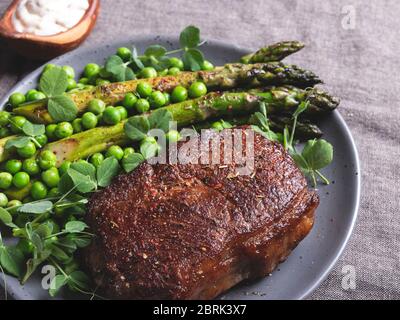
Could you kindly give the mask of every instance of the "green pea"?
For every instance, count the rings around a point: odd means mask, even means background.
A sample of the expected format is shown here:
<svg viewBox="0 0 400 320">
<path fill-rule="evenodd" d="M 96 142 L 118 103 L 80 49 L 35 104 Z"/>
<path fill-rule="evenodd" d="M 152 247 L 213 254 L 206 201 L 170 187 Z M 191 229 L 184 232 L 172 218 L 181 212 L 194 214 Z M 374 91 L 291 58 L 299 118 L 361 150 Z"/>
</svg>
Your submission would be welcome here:
<svg viewBox="0 0 400 320">
<path fill-rule="evenodd" d="M 67 171 L 70 167 L 71 166 L 71 162 L 69 161 L 64 161 L 59 168 L 59 172 L 60 176 L 63 176 Z"/>
<path fill-rule="evenodd" d="M 19 160 L 14 159 L 6 162 L 5 166 L 5 170 L 11 174 L 15 174 L 20 171 L 21 171 L 22 167 L 22 162 Z"/>
<path fill-rule="evenodd" d="M 55 166 L 57 162 L 57 158 L 55 154 L 49 150 L 45 150 L 41 152 L 38 158 L 38 162 L 41 169 L 44 170 L 50 169 L 50 168 Z"/>
<path fill-rule="evenodd" d="M 17 152 L 20 157 L 25 158 L 29 158 L 33 156 L 36 152 L 36 145 L 31 141 L 29 141 L 24 147 L 18 148 L 17 147 Z"/>
<path fill-rule="evenodd" d="M 183 70 L 184 68 L 184 64 L 182 60 L 178 58 L 174 57 L 171 57 L 169 60 L 169 64 L 170 68 L 178 68 L 179 70 Z"/>
<path fill-rule="evenodd" d="M 149 100 L 151 107 L 155 108 L 159 108 L 165 105 L 166 103 L 165 95 L 162 92 L 158 91 L 153 91 L 149 99 Z"/>
<path fill-rule="evenodd" d="M 86 78 L 90 78 L 95 77 L 100 73 L 100 69 L 101 69 L 99 65 L 94 63 L 90 63 L 86 65 L 84 69 L 84 75 Z"/>
<path fill-rule="evenodd" d="M 75 80 L 71 78 L 69 78 L 67 84 L 67 91 L 69 91 L 77 87 L 77 84 Z"/>
<path fill-rule="evenodd" d="M 11 131 L 8 128 L 4 127 L 0 127 L 0 138 L 3 138 L 11 135 Z"/>
<path fill-rule="evenodd" d="M 7 208 L 11 208 L 18 207 L 22 205 L 22 202 L 18 200 L 14 199 L 16 200 L 12 200 L 8 202 L 7 207 Z"/>
<path fill-rule="evenodd" d="M 119 48 L 118 48 L 116 53 L 122 60 L 127 61 L 131 58 L 132 54 L 131 50 L 125 47 L 121 47 Z"/>
<path fill-rule="evenodd" d="M 150 78 L 157 77 L 157 71 L 152 67 L 146 67 L 141 70 L 140 75 L 143 78 Z"/>
<path fill-rule="evenodd" d="M 10 113 L 6 111 L 0 111 L 0 126 L 5 126 L 9 124 L 9 121 L 11 117 Z"/>
<path fill-rule="evenodd" d="M 46 98 L 46 96 L 43 92 L 33 89 L 31 90 L 29 90 L 26 95 L 26 100 L 29 101 L 34 101 L 41 100 Z"/>
<path fill-rule="evenodd" d="M 141 98 L 146 98 L 150 96 L 152 92 L 152 87 L 149 83 L 143 82 L 142 82 L 138 84 L 136 90 L 137 92 Z"/>
<path fill-rule="evenodd" d="M 166 137 L 168 141 L 173 143 L 179 141 L 181 138 L 180 133 L 178 131 L 174 130 L 170 130 L 166 135 Z"/>
<path fill-rule="evenodd" d="M 186 88 L 182 86 L 176 86 L 172 92 L 171 96 L 171 100 L 176 103 L 185 101 L 188 97 L 188 92 Z"/>
<path fill-rule="evenodd" d="M 139 98 L 135 105 L 135 109 L 136 109 L 138 113 L 142 113 L 146 112 L 150 109 L 150 105 L 148 101 L 149 100 L 143 99 L 141 98 L 140 100 Z"/>
<path fill-rule="evenodd" d="M 217 131 L 222 131 L 224 128 L 223 124 L 219 121 L 215 121 L 217 122 L 213 122 L 211 125 L 211 128 L 216 130 Z"/>
<path fill-rule="evenodd" d="M 35 136 L 36 141 L 41 145 L 41 147 L 45 146 L 47 144 L 48 140 L 47 136 L 44 133 L 43 135 Z"/>
<path fill-rule="evenodd" d="M 52 188 L 58 186 L 60 179 L 59 173 L 57 168 L 53 167 L 49 169 L 43 172 L 42 171 L 41 177 L 43 181 L 48 187 Z"/>
<path fill-rule="evenodd" d="M 174 68 L 170 68 L 168 71 L 168 75 L 174 76 L 179 74 L 181 71 L 179 68 L 173 67 Z"/>
<path fill-rule="evenodd" d="M 129 110 L 133 109 L 134 106 L 138 99 L 133 93 L 129 93 L 127 94 L 126 94 L 123 100 L 123 106 Z"/>
<path fill-rule="evenodd" d="M 4 189 L 5 190 L 9 188 L 11 186 L 13 177 L 10 173 L 6 172 L 0 172 L 0 189 Z"/>
<path fill-rule="evenodd" d="M 89 78 L 85 77 L 83 77 L 78 80 L 78 85 L 80 84 L 85 85 L 89 83 Z"/>
<path fill-rule="evenodd" d="M 39 181 L 35 181 L 32 185 L 30 192 L 31 197 L 35 200 L 39 200 L 43 199 L 47 197 L 48 190 L 45 184 Z"/>
<path fill-rule="evenodd" d="M 0 207 L 6 207 L 8 203 L 8 199 L 6 195 L 4 193 L 0 193 Z"/>
<path fill-rule="evenodd" d="M 91 129 L 96 127 L 98 123 L 98 120 L 95 114 L 91 112 L 86 112 L 82 117 L 82 126 L 86 129 Z"/>
<path fill-rule="evenodd" d="M 57 125 L 57 126 L 54 133 L 57 138 L 60 139 L 66 138 L 72 135 L 73 133 L 73 128 L 71 123 L 67 122 L 62 122 Z"/>
<path fill-rule="evenodd" d="M 195 82 L 190 86 L 189 91 L 189 96 L 192 98 L 198 98 L 205 95 L 207 93 L 207 89 L 206 85 L 202 82 Z"/>
<path fill-rule="evenodd" d="M 8 101 L 10 105 L 14 108 L 23 103 L 27 100 L 26 99 L 24 95 L 21 93 L 17 92 L 15 93 L 14 93 L 10 96 Z"/>
<path fill-rule="evenodd" d="M 33 176 L 39 173 L 40 171 L 39 165 L 35 159 L 27 159 L 23 161 L 22 167 L 23 171 L 27 173 L 32 176 Z"/>
<path fill-rule="evenodd" d="M 128 147 L 124 149 L 124 156 L 126 156 L 130 154 L 134 154 L 135 152 L 134 148 L 130 147 Z"/>
<path fill-rule="evenodd" d="M 103 154 L 101 153 L 97 153 L 93 154 L 90 158 L 90 163 L 94 165 L 96 168 L 103 162 L 104 158 Z"/>
<path fill-rule="evenodd" d="M 74 133 L 78 133 L 83 131 L 82 123 L 82 119 L 78 118 L 76 119 L 74 119 L 72 123 L 73 131 Z"/>
<path fill-rule="evenodd" d="M 67 74 L 68 78 L 75 78 L 75 70 L 70 66 L 63 66 L 62 68 Z"/>
<path fill-rule="evenodd" d="M 114 145 L 115 146 L 111 146 L 107 151 L 106 156 L 107 158 L 110 157 L 114 156 L 117 160 L 121 160 L 122 159 L 124 155 L 124 151 L 123 150 L 120 146 Z"/>
<path fill-rule="evenodd" d="M 13 185 L 18 189 L 21 189 L 25 187 L 29 184 L 30 180 L 30 176 L 25 172 L 19 172 L 15 174 L 12 181 Z"/>
<path fill-rule="evenodd" d="M 164 69 L 164 70 L 158 72 L 158 76 L 164 76 L 168 75 L 168 71 L 170 71 L 168 69 Z"/>
<path fill-rule="evenodd" d="M 50 189 L 48 193 L 48 197 L 52 197 L 50 198 L 60 196 L 60 192 L 58 188 L 59 187 L 54 187 Z"/>
<path fill-rule="evenodd" d="M 126 119 L 128 117 L 128 113 L 125 107 L 121 106 L 116 106 L 115 109 L 120 113 L 121 119 L 122 120 Z"/>
<path fill-rule="evenodd" d="M 169 93 L 165 92 L 162 94 L 164 94 L 165 100 L 166 101 L 165 105 L 171 104 L 170 103 L 171 98 Z"/>
<path fill-rule="evenodd" d="M 106 108 L 103 114 L 103 120 L 106 124 L 111 125 L 115 125 L 121 121 L 121 117 L 120 112 L 113 107 L 110 106 Z"/>
<path fill-rule="evenodd" d="M 205 71 L 210 71 L 214 69 L 214 65 L 210 62 L 206 60 L 205 59 L 201 65 L 201 69 Z"/>
<path fill-rule="evenodd" d="M 25 117 L 21 116 L 15 116 L 10 119 L 11 125 L 10 127 L 12 132 L 16 134 L 20 133 L 22 132 L 22 128 L 25 123 L 27 120 Z"/>
<path fill-rule="evenodd" d="M 90 101 L 88 105 L 88 111 L 94 113 L 92 114 L 98 115 L 104 112 L 106 105 L 102 100 L 98 99 L 94 99 Z"/>
<path fill-rule="evenodd" d="M 110 83 L 110 81 L 106 79 L 98 78 L 95 83 L 96 83 L 96 86 L 100 86 L 105 85 Z"/>
<path fill-rule="evenodd" d="M 50 124 L 46 126 L 45 131 L 46 135 L 48 138 L 49 139 L 54 139 L 56 138 L 55 133 L 55 129 L 56 131 L 57 125 L 55 124 Z"/>
</svg>

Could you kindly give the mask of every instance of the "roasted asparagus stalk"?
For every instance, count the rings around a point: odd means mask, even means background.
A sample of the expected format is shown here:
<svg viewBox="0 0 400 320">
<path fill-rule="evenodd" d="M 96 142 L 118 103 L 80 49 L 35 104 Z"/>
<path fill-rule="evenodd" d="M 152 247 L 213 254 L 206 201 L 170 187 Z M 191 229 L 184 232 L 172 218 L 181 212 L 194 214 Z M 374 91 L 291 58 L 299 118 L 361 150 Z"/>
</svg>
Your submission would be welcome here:
<svg viewBox="0 0 400 320">
<path fill-rule="evenodd" d="M 319 89 L 315 88 L 301 89 L 289 86 L 283 86 L 281 87 L 270 87 L 258 89 L 253 89 L 247 92 L 212 92 L 203 97 L 174 104 L 165 107 L 163 108 L 171 112 L 174 120 L 181 126 L 191 125 L 212 118 L 227 116 L 231 116 L 251 113 L 258 108 L 260 102 L 266 103 L 269 114 L 278 114 L 293 113 L 301 102 L 307 100 L 311 102 L 305 113 L 310 116 L 328 112 L 336 108 L 339 102 L 338 99 Z M 123 144 L 127 141 L 124 132 L 124 121 L 114 126 L 104 127 L 99 127 L 73 135 L 71 137 L 48 144 L 44 149 L 53 151 L 58 156 L 58 165 L 67 160 L 72 161 L 86 157 L 96 152 L 102 151 L 114 144 Z M 9 153 L 0 150 L 0 158 L 3 161 L 8 159 Z"/>
<path fill-rule="evenodd" d="M 304 88 L 312 86 L 322 82 L 315 74 L 310 71 L 304 70 L 294 65 L 288 65 L 278 62 L 269 62 L 271 63 L 245 64 L 228 64 L 223 67 L 219 67 L 211 71 L 183 72 L 176 76 L 159 77 L 147 79 L 133 80 L 124 82 L 107 84 L 93 89 L 67 94 L 76 104 L 80 113 L 85 111 L 89 101 L 95 98 L 101 99 L 109 105 L 113 105 L 122 100 L 126 93 L 135 91 L 138 84 L 144 82 L 151 84 L 154 89 L 166 92 L 173 90 L 176 86 L 181 85 L 188 87 L 195 81 L 203 81 L 207 86 L 209 91 L 224 90 L 228 90 L 240 87 L 256 87 L 268 85 L 278 85 L 289 84 Z M 14 110 L 15 114 L 24 116 L 36 123 L 52 123 L 53 120 L 47 110 L 47 101 L 45 99 L 22 105 Z"/>
<path fill-rule="evenodd" d="M 297 52 L 304 48 L 304 44 L 298 41 L 283 41 L 285 42 L 280 42 L 260 49 L 254 53 L 249 54 L 241 58 L 241 62 L 246 64 L 253 63 L 262 63 L 276 61 L 280 61 L 289 55 Z"/>
</svg>

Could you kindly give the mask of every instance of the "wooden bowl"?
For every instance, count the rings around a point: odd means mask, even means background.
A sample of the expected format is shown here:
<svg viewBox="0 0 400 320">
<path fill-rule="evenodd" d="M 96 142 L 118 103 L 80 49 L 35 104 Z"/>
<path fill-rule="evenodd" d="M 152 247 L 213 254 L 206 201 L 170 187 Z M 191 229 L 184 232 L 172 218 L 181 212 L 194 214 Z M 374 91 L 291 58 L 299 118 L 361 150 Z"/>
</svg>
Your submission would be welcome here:
<svg viewBox="0 0 400 320">
<path fill-rule="evenodd" d="M 100 7 L 100 0 L 89 0 L 89 7 L 80 21 L 72 28 L 64 32 L 55 35 L 47 36 L 39 36 L 32 34 L 24 33 L 20 33 L 16 31 L 12 22 L 12 18 L 15 11 L 20 0 L 14 0 L 7 9 L 0 21 L 0 37 L 5 39 L 6 42 L 21 55 L 28 58 L 42 60 L 46 60 L 55 57 L 73 49 L 80 45 L 90 33 L 93 28 L 97 18 Z"/>
</svg>

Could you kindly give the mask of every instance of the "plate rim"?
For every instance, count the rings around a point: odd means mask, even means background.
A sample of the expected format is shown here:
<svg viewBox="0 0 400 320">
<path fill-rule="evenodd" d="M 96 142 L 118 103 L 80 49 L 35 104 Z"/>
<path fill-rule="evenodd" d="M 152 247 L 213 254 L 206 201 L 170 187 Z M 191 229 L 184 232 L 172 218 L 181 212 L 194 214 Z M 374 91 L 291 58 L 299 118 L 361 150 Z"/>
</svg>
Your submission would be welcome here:
<svg viewBox="0 0 400 320">
<path fill-rule="evenodd" d="M 316 280 L 315 280 L 293 300 L 302 300 L 308 298 L 321 284 L 329 275 L 343 253 L 353 233 L 359 212 L 361 192 L 361 168 L 359 155 L 354 138 L 346 122 L 338 110 L 334 110 L 333 114 L 337 119 L 346 136 L 349 140 L 352 153 L 351 157 L 355 159 L 354 168 L 357 172 L 356 179 L 355 202 L 351 210 L 352 218 L 345 233 L 347 235 L 340 241 L 340 245 L 336 250 L 329 260 L 329 264 Z M 35 69 L 27 74 L 8 90 L 0 100 L 0 110 L 2 110 L 7 100 L 8 95 L 12 92 L 29 78 L 34 79 L 40 72 L 45 65 L 51 63 L 56 63 L 58 60 L 72 57 L 78 53 L 85 54 L 95 50 L 101 45 L 91 45 L 85 48 L 78 48 L 45 62 Z M 143 42 L 151 40 L 170 43 L 179 41 L 178 37 L 173 37 L 160 34 L 151 34 L 144 36 L 135 36 L 134 34 L 130 40 L 125 37 L 119 37 L 107 43 L 106 47 L 115 47 L 119 44 L 125 42 Z M 215 45 L 232 50 L 232 49 L 243 52 L 244 54 L 252 52 L 249 48 L 245 48 L 238 45 L 229 43 L 225 41 L 210 38 L 205 41 L 204 46 L 211 46 Z M 13 299 L 23 300 L 24 298 L 12 290 L 12 288 L 7 286 L 7 291 Z M 3 277 L 0 277 L 0 287 L 4 289 L 4 282 Z"/>
</svg>

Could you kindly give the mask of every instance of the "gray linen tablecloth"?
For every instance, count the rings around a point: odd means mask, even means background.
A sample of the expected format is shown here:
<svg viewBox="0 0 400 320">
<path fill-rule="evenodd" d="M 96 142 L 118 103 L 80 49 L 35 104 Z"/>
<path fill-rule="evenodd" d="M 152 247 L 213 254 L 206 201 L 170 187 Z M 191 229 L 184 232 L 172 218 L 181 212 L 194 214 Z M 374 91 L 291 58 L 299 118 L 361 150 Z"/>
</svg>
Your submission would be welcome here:
<svg viewBox="0 0 400 320">
<path fill-rule="evenodd" d="M 398 38 L 400 6 L 397 0 L 389 1 L 305 1 L 287 0 L 283 1 L 197 0 L 186 1 L 180 0 L 166 1 L 102 0 L 101 15 L 93 32 L 83 46 L 88 47 L 94 44 L 105 44 L 117 35 L 131 37 L 136 35 L 157 34 L 177 35 L 187 24 L 194 24 L 200 27 L 204 37 L 227 41 L 233 44 L 253 48 L 279 40 L 297 39 L 305 42 L 309 47 L 301 54 L 291 57 L 289 61 L 308 67 L 317 72 L 327 82 L 327 88 L 342 99 L 340 111 L 353 133 L 361 159 L 362 171 L 362 185 L 361 205 L 356 228 L 344 253 L 327 279 L 312 295 L 310 299 L 400 299 L 400 218 L 399 205 L 400 97 L 399 91 L 400 77 L 400 42 Z M 4 95 L 17 81 L 38 65 L 13 55 L 2 42 L 0 46 L 0 96 Z M 356 290 L 342 290 L 342 268 L 347 265 L 355 266 L 356 274 Z M 0 0 L 0 12 L 4 11 L 10 1 Z"/>
</svg>

